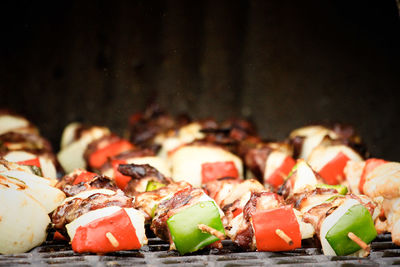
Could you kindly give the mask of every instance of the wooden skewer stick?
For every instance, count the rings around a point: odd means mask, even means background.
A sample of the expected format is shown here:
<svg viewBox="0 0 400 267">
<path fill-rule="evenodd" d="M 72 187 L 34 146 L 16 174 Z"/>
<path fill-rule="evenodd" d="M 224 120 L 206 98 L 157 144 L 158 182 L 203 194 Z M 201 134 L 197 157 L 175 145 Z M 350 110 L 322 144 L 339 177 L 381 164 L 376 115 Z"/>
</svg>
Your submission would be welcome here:
<svg viewBox="0 0 400 267">
<path fill-rule="evenodd" d="M 357 236 L 354 233 L 350 232 L 349 231 L 348 236 L 351 240 L 357 244 L 368 253 L 367 255 L 369 254 L 370 250 L 370 246 L 367 244 Z"/>
<path fill-rule="evenodd" d="M 217 237 L 218 239 L 223 240 L 225 239 L 225 235 L 221 232 L 204 224 L 199 224 L 198 227 L 202 232 L 204 232 L 208 233 Z"/>
<path fill-rule="evenodd" d="M 279 229 L 276 229 L 275 233 L 289 245 L 291 245 L 289 246 L 293 245 L 293 241 L 292 240 L 286 233 Z"/>
<path fill-rule="evenodd" d="M 107 238 L 110 242 L 113 247 L 117 247 L 119 246 L 119 242 L 118 241 L 115 237 L 111 232 L 107 232 L 106 235 Z"/>
</svg>

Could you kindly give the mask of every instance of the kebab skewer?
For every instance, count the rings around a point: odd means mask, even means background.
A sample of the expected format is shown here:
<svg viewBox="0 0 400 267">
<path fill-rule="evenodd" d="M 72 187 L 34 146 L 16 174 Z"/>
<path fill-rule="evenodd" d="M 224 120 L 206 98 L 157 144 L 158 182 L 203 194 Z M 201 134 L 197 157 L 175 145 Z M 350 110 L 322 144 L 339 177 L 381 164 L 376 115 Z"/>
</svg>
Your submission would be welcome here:
<svg viewBox="0 0 400 267">
<path fill-rule="evenodd" d="M 157 236 L 170 243 L 170 249 L 176 249 L 182 254 L 193 252 L 199 250 L 224 238 L 225 234 L 224 227 L 221 219 L 224 215 L 214 200 L 205 194 L 203 190 L 194 188 L 187 188 L 176 193 L 169 199 L 165 200 L 159 204 L 155 210 L 155 214 L 150 227 Z"/>
<path fill-rule="evenodd" d="M 295 204 L 295 208 L 299 209 L 303 214 L 303 221 L 312 224 L 317 235 L 321 242 L 324 254 L 329 255 L 347 255 L 359 252 L 356 256 L 366 256 L 368 253 L 368 244 L 376 237 L 377 233 L 375 229 L 374 222 L 378 217 L 380 210 L 374 202 L 366 196 L 349 194 L 342 188 L 345 186 L 320 185 L 317 183 L 319 178 L 315 171 L 307 164 L 303 161 L 299 160 L 300 165 L 295 167 L 294 176 L 289 178 L 288 183 L 292 182 L 296 183 L 291 186 L 292 192 L 286 194 L 287 198 L 286 201 Z M 300 185 L 307 184 L 307 186 L 296 186 L 298 182 Z"/>
<path fill-rule="evenodd" d="M 144 215 L 139 211 L 133 208 L 134 204 L 134 199 L 125 195 L 115 184 L 111 179 L 81 170 L 79 170 L 74 173 L 67 176 L 60 182 L 59 186 L 70 195 L 52 214 L 52 221 L 54 228 L 71 241 L 72 249 L 77 252 L 107 253 L 113 251 L 138 249 L 147 243 L 144 227 Z"/>
<path fill-rule="evenodd" d="M 133 179 L 138 181 L 131 186 L 142 187 L 141 184 L 147 183 L 147 191 L 136 194 L 135 207 L 142 211 L 146 214 L 146 221 L 151 222 L 150 227 L 157 236 L 170 243 L 170 249 L 176 249 L 182 254 L 193 252 L 201 249 L 225 238 L 224 228 L 222 221 L 223 213 L 213 199 L 206 195 L 202 189 L 195 189 L 190 184 L 183 181 L 175 182 L 168 178 L 166 178 L 154 168 L 148 165 L 125 164 L 119 166 L 119 170 L 125 174 L 129 174 Z M 154 184 L 160 184 L 162 186 L 154 190 Z"/>
<path fill-rule="evenodd" d="M 228 178 L 224 178 L 210 182 L 204 185 L 206 192 L 215 199 L 225 213 L 224 222 L 227 233 L 231 240 L 244 249 L 249 250 L 268 251 L 293 250 L 301 245 L 301 239 L 312 237 L 313 233 L 312 227 L 301 221 L 298 212 L 284 202 L 282 197 L 272 192 L 267 192 L 263 186 L 256 180 L 246 180 L 242 181 Z M 285 223 L 281 223 L 282 219 Z"/>
</svg>

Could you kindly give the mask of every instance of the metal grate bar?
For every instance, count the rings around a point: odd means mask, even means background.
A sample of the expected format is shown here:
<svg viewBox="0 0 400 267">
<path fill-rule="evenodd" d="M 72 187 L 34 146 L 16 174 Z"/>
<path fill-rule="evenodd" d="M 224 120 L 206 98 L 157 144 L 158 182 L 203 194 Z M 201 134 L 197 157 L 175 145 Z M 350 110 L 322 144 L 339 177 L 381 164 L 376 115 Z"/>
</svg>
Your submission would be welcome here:
<svg viewBox="0 0 400 267">
<path fill-rule="evenodd" d="M 390 234 L 379 235 L 376 240 L 371 244 L 372 251 L 370 256 L 366 258 L 345 257 L 335 256 L 326 256 L 322 254 L 320 248 L 314 247 L 306 247 L 311 244 L 306 243 L 304 247 L 293 251 L 283 252 L 247 252 L 243 251 L 230 241 L 225 239 L 223 242 L 224 248 L 221 250 L 211 249 L 207 249 L 188 255 L 182 256 L 176 251 L 168 251 L 169 245 L 158 238 L 149 238 L 149 244 L 138 251 L 123 251 L 112 253 L 106 255 L 84 254 L 79 254 L 72 251 L 70 245 L 54 241 L 48 241 L 28 253 L 12 255 L 0 255 L 0 266 L 44 266 L 46 265 L 57 266 L 139 266 L 143 265 L 150 266 L 235 266 L 252 265 L 250 266 L 284 265 L 302 264 L 304 266 L 370 265 L 373 266 L 379 265 L 383 266 L 400 264 L 400 248 L 391 242 Z"/>
</svg>

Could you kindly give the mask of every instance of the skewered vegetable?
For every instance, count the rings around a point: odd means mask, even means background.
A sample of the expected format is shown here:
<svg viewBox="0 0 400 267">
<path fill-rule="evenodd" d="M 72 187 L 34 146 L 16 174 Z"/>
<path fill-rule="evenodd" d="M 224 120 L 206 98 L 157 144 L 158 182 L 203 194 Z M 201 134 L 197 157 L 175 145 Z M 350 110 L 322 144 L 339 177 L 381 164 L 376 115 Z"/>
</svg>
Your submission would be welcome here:
<svg viewBox="0 0 400 267">
<path fill-rule="evenodd" d="M 243 168 L 241 159 L 235 155 L 220 147 L 209 145 L 194 144 L 183 146 L 174 151 L 170 156 L 170 158 L 172 165 L 172 178 L 176 181 L 184 180 L 196 187 L 200 187 L 202 183 L 224 177 L 243 178 Z"/>
<path fill-rule="evenodd" d="M 221 239 L 224 235 L 224 228 L 221 219 L 223 213 L 219 209 L 214 200 L 209 197 L 200 189 L 194 189 L 188 188 L 177 192 L 169 199 L 165 200 L 158 205 L 155 211 L 155 215 L 152 221 L 151 228 L 157 236 L 167 241 L 169 241 L 172 249 L 176 249 L 182 254 L 196 251 L 205 247 Z"/>
<path fill-rule="evenodd" d="M 369 253 L 368 248 L 361 243 L 356 241 L 355 236 L 362 240 L 365 244 L 369 244 L 377 235 L 371 215 L 367 209 L 357 201 L 353 199 L 347 200 L 324 220 L 321 227 L 320 236 L 323 251 L 325 255 L 338 255 L 340 256 L 349 255 L 358 251 L 361 249 L 368 250 L 364 252 Z"/>
<path fill-rule="evenodd" d="M 25 252 L 39 245 L 45 241 L 47 234 L 47 228 L 50 222 L 47 210 L 33 197 L 28 193 L 26 191 L 26 185 L 21 182 L 6 181 L 9 179 L 0 175 L 0 219 L 0 253 L 5 254 L 12 254 Z M 18 189 L 9 186 L 12 182 Z"/>
<path fill-rule="evenodd" d="M 84 158 L 84 153 L 88 145 L 92 142 L 102 137 L 110 134 L 109 129 L 104 127 L 92 127 L 88 128 L 83 128 L 78 138 L 70 141 L 64 141 L 64 144 L 68 144 L 62 148 L 57 155 L 59 161 L 62 166 L 67 173 L 74 171 L 74 169 L 82 168 L 86 168 L 87 165 Z M 71 130 L 68 125 L 64 131 L 63 135 L 69 135 Z M 63 140 L 69 139 L 69 137 L 62 137 Z"/>
<path fill-rule="evenodd" d="M 291 206 L 284 206 L 275 209 L 267 210 L 257 210 L 252 216 L 252 224 L 254 228 L 257 250 L 260 251 L 279 251 L 292 250 L 301 247 L 301 242 L 302 236 L 300 231 L 300 227 L 295 214 Z"/>
</svg>

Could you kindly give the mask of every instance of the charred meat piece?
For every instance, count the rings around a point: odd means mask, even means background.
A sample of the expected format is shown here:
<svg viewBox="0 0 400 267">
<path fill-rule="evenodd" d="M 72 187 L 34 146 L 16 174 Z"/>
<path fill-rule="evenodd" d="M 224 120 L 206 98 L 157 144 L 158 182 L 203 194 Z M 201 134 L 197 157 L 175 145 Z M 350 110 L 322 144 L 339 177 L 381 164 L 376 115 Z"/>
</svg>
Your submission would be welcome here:
<svg viewBox="0 0 400 267">
<path fill-rule="evenodd" d="M 119 165 L 118 170 L 120 172 L 124 175 L 126 175 L 138 180 L 149 177 L 154 178 L 161 182 L 165 183 L 169 183 L 172 181 L 168 178 L 164 177 L 165 176 L 156 169 L 148 164 L 141 164 L 143 165 L 135 164 L 121 164 L 123 165 Z"/>
<path fill-rule="evenodd" d="M 267 159 L 269 155 L 272 151 L 273 150 L 270 146 L 265 145 L 257 148 L 249 149 L 244 158 L 245 165 L 260 182 L 264 179 L 260 179 L 263 177 Z"/>
<path fill-rule="evenodd" d="M 90 211 L 106 207 L 115 206 L 124 207 L 128 208 L 133 207 L 133 198 L 125 196 L 121 190 L 116 192 L 112 191 L 106 191 L 89 190 L 70 198 L 67 198 L 62 205 L 61 205 L 53 212 L 52 217 L 52 221 L 54 228 L 62 232 L 65 232 L 65 225 L 71 222 L 80 216 Z M 95 193 L 97 192 L 104 192 L 102 193 Z M 109 194 L 104 194 L 106 192 Z"/>
<path fill-rule="evenodd" d="M 150 182 L 155 182 L 162 185 L 167 185 L 173 182 L 171 179 L 166 177 L 156 169 L 148 164 L 123 164 L 118 166 L 118 170 L 122 175 L 131 177 L 132 178 L 128 183 L 124 189 L 124 192 L 129 195 L 135 195 L 135 194 L 147 191 L 148 186 Z"/>
<path fill-rule="evenodd" d="M 253 179 L 245 180 L 241 180 L 230 178 L 224 178 L 206 183 L 203 187 L 206 192 L 210 197 L 214 199 L 224 212 L 228 220 L 228 221 L 243 210 L 244 204 L 245 206 L 247 202 L 250 198 L 252 192 L 260 192 L 265 191 L 264 186 L 257 181 Z"/>
<path fill-rule="evenodd" d="M 138 148 L 137 149 L 133 149 L 128 151 L 126 151 L 114 156 L 111 156 L 109 161 L 108 161 L 99 169 L 101 173 L 108 173 L 113 167 L 112 162 L 115 161 L 122 162 L 126 162 L 125 164 L 133 163 L 128 161 L 131 159 L 146 157 L 153 157 L 156 155 L 154 151 L 150 149 L 146 149 Z M 110 177 L 113 175 L 109 175 Z"/>
<path fill-rule="evenodd" d="M 153 141 L 161 147 L 159 153 L 158 151 L 158 156 L 165 158 L 176 149 L 181 146 L 199 140 L 203 140 L 205 136 L 201 131 L 203 127 L 203 122 L 199 121 L 196 121 L 175 129 L 172 129 L 166 132 L 158 134 Z"/>
<path fill-rule="evenodd" d="M 107 163 L 104 164 L 100 169 L 101 173 L 105 175 L 113 178 L 116 182 L 120 189 L 125 190 L 128 184 L 132 179 L 129 174 L 125 175 L 121 173 L 118 169 L 120 165 L 132 164 L 141 165 L 146 164 L 150 165 L 158 170 L 162 175 L 170 177 L 171 176 L 170 169 L 168 162 L 164 159 L 155 155 L 153 151 L 149 149 L 144 149 L 138 148 L 136 149 L 127 151 L 113 157 L 110 157 Z M 135 185 L 129 190 L 132 194 L 136 192 L 142 192 L 146 191 L 145 177 L 141 177 L 141 186 L 137 186 Z M 139 179 L 134 179 L 134 183 L 138 182 Z"/>
<path fill-rule="evenodd" d="M 0 152 L 13 151 L 17 151 L 21 150 L 29 152 L 36 154 L 40 154 L 45 153 L 52 154 L 52 148 L 49 142 L 45 139 L 35 134 L 29 133 L 8 132 L 0 135 Z"/>
<path fill-rule="evenodd" d="M 73 185 L 67 185 L 62 188 L 62 191 L 68 196 L 73 196 L 78 194 L 83 191 L 90 189 L 107 189 L 115 191 L 119 190 L 114 181 L 109 178 L 105 176 L 97 175 L 99 176 L 96 176 L 91 180 L 87 182 L 81 182 L 77 184 Z"/>
<path fill-rule="evenodd" d="M 73 196 L 83 191 L 90 189 L 107 189 L 112 190 L 117 192 L 118 188 L 113 180 L 105 176 L 79 169 L 69 174 L 64 176 L 56 185 L 56 187 L 63 191 L 68 197 Z"/>
<path fill-rule="evenodd" d="M 202 140 L 209 143 L 221 146 L 233 153 L 243 158 L 247 150 L 252 147 L 261 142 L 261 141 L 257 134 L 255 125 L 251 121 L 247 120 L 239 119 L 231 119 L 221 123 L 219 125 L 215 123 L 215 125 L 203 123 L 203 127 L 200 131 L 205 134 L 204 138 Z"/>
<path fill-rule="evenodd" d="M 297 193 L 301 193 L 308 190 L 313 190 L 318 183 L 323 183 L 321 178 L 303 159 L 299 159 L 282 186 L 278 189 L 278 194 L 282 195 L 286 200 Z"/>
<path fill-rule="evenodd" d="M 248 150 L 245 156 L 245 165 L 260 182 L 275 189 L 282 185 L 286 177 L 289 173 L 295 164 L 295 160 L 291 157 L 292 151 L 288 144 L 284 143 L 262 143 L 256 147 Z"/>
<path fill-rule="evenodd" d="M 175 118 L 160 109 L 160 107 L 156 105 L 151 105 L 146 109 L 144 113 L 138 113 L 131 116 L 129 124 L 130 128 L 130 140 L 136 145 L 143 147 L 151 147 L 155 138 L 157 134 L 165 132 L 169 130 L 178 128 L 189 123 L 190 119 L 186 116 L 179 116 Z"/>
<path fill-rule="evenodd" d="M 156 235 L 162 239 L 167 241 L 171 243 L 173 242 L 170 235 L 167 224 L 167 220 L 174 214 L 183 206 L 193 204 L 197 199 L 203 195 L 203 193 L 201 190 L 189 189 L 187 190 L 182 190 L 176 193 L 172 198 L 162 201 L 157 207 L 155 211 L 155 216 L 151 224 L 151 228 Z"/>
<path fill-rule="evenodd" d="M 290 134 L 289 139 L 294 148 L 294 157 L 297 158 L 307 159 L 314 148 L 320 144 L 322 140 L 326 137 L 337 141 L 338 143 L 350 146 L 357 150 L 361 155 L 366 156 L 365 147 L 362 143 L 360 136 L 355 132 L 354 128 L 348 125 L 338 124 L 333 124 L 331 125 L 312 125 L 303 127 L 293 130 Z"/>
<path fill-rule="evenodd" d="M 339 193 L 336 189 L 330 188 L 316 188 L 316 189 L 299 193 L 294 194 L 290 199 L 286 199 L 286 203 L 295 205 L 294 206 L 294 207 L 302 212 L 304 212 L 309 209 L 310 209 L 315 206 L 319 205 L 324 202 L 330 198 L 334 197 L 339 195 Z"/>
<path fill-rule="evenodd" d="M 146 214 L 145 218 L 148 223 L 154 216 L 155 209 L 163 200 L 171 198 L 176 192 L 186 189 L 190 189 L 193 187 L 189 183 L 182 181 L 181 182 L 171 183 L 167 185 L 156 190 L 140 193 L 135 196 L 135 200 L 134 207 L 144 212 Z"/>
</svg>

